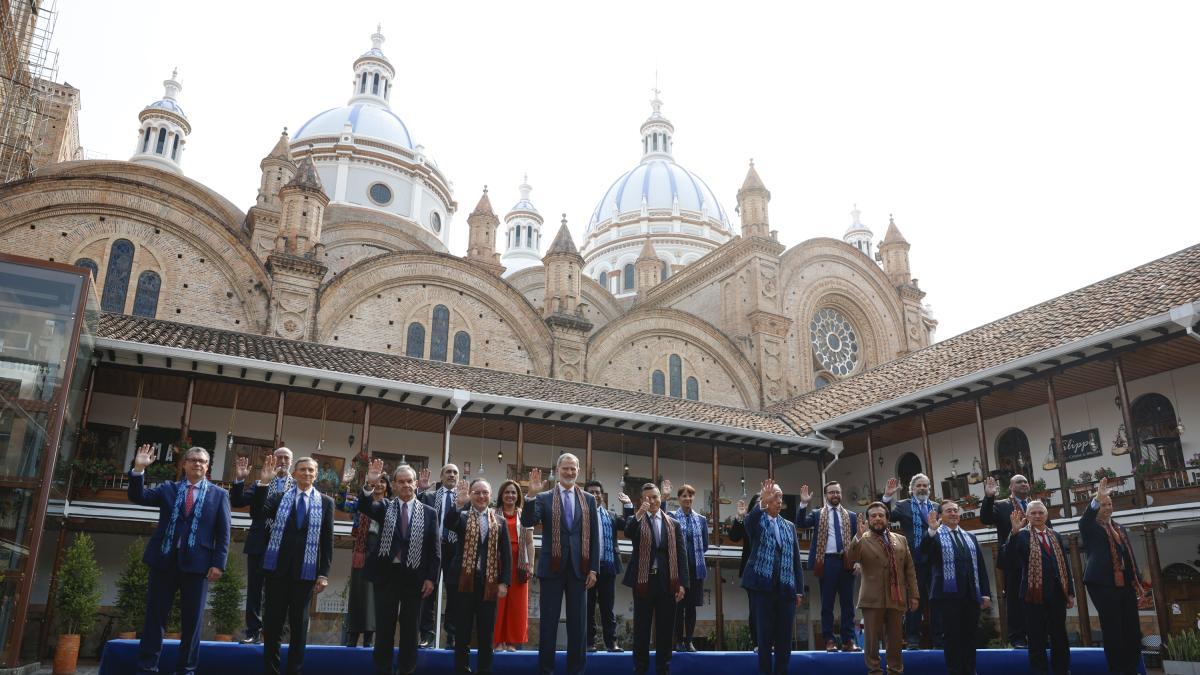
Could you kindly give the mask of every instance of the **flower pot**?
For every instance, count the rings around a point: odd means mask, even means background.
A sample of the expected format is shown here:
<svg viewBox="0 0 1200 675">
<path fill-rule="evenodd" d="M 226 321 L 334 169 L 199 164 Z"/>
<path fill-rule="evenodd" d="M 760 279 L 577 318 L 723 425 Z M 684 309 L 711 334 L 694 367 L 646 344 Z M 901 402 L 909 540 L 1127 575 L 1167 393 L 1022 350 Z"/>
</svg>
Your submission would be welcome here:
<svg viewBox="0 0 1200 675">
<path fill-rule="evenodd" d="M 233 634 L 215 634 L 214 637 L 214 641 L 223 642 L 233 642 Z"/>
<path fill-rule="evenodd" d="M 1200 663 L 1188 661 L 1173 661 L 1164 659 L 1162 662 L 1165 675 L 1193 675 L 1200 672 Z"/>
<path fill-rule="evenodd" d="M 136 639 L 137 636 L 136 631 L 122 631 L 124 632 L 119 632 L 116 636 L 117 639 Z"/>
<path fill-rule="evenodd" d="M 63 634 L 58 636 L 53 663 L 53 675 L 69 675 L 75 673 L 80 645 L 80 634 Z"/>
</svg>

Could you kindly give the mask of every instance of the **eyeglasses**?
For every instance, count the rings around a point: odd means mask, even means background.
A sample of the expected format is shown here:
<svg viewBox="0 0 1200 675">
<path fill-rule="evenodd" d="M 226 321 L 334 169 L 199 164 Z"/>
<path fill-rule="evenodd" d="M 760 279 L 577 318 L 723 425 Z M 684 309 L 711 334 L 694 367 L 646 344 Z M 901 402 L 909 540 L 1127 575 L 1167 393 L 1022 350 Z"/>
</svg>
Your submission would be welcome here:
<svg viewBox="0 0 1200 675">
<path fill-rule="evenodd" d="M 187 463 L 208 464 L 208 460 L 201 458 L 189 458 L 184 461 Z"/>
</svg>

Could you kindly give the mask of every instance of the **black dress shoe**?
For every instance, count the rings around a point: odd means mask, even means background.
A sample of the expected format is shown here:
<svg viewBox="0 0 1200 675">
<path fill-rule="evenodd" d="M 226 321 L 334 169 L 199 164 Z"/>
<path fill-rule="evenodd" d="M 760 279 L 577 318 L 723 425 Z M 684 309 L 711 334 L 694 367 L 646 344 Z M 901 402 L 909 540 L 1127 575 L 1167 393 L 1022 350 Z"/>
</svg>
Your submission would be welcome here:
<svg viewBox="0 0 1200 675">
<path fill-rule="evenodd" d="M 242 639 L 238 641 L 240 645 L 241 644 L 249 645 L 250 644 L 262 644 L 262 635 L 260 630 L 253 635 L 249 635 Z"/>
<path fill-rule="evenodd" d="M 686 651 L 694 653 L 698 651 L 693 642 L 689 640 L 686 643 Z"/>
<path fill-rule="evenodd" d="M 421 649 L 427 649 L 433 647 L 433 638 L 432 634 L 423 634 L 420 641 L 417 646 Z"/>
<path fill-rule="evenodd" d="M 623 653 L 625 650 L 617 643 L 615 642 L 607 647 L 607 651 L 610 653 Z"/>
</svg>

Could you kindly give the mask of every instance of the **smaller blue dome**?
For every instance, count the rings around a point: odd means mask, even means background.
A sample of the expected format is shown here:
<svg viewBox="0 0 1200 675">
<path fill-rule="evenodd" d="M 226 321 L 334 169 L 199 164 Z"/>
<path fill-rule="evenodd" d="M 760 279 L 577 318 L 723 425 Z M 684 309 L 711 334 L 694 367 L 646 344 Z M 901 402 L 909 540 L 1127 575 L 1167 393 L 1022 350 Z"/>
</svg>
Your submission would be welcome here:
<svg viewBox="0 0 1200 675">
<path fill-rule="evenodd" d="M 163 99 L 147 105 L 145 109 L 158 109 L 165 110 L 186 118 L 186 116 L 182 108 L 176 101 L 169 99 Z"/>
</svg>

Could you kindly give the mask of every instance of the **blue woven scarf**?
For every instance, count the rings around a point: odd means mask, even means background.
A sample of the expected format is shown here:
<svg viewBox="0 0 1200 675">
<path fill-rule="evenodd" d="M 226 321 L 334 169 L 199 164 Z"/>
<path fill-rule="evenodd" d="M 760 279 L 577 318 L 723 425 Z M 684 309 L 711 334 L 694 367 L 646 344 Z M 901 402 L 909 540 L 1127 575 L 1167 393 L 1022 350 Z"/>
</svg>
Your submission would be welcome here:
<svg viewBox="0 0 1200 675">
<path fill-rule="evenodd" d="M 944 581 L 943 588 L 946 593 L 957 593 L 957 587 L 955 557 L 951 531 L 946 525 L 941 525 L 937 531 L 941 548 L 943 564 L 943 577 Z M 978 559 L 976 548 L 973 538 L 964 533 L 962 538 L 970 556 L 973 572 L 973 582 L 976 600 L 982 603 L 982 597 L 978 581 L 979 580 Z"/>
<path fill-rule="evenodd" d="M 794 581 L 794 559 L 795 529 L 780 524 L 784 522 L 781 518 L 772 519 L 764 514 L 761 519 L 762 530 L 752 563 L 756 574 L 765 579 L 774 579 L 773 568 L 777 560 L 780 565 L 780 585 L 795 594 Z"/>
<path fill-rule="evenodd" d="M 323 506 L 321 493 L 314 488 L 308 505 L 306 542 L 301 571 L 301 580 L 315 581 Z M 298 496 L 299 491 L 297 487 L 293 487 L 284 493 L 276 513 L 271 529 L 271 535 L 263 561 L 263 569 L 270 571 L 276 570 L 278 555 L 285 527 Z"/>
<path fill-rule="evenodd" d="M 161 550 L 164 555 L 168 553 L 174 541 L 176 525 L 184 509 L 186 494 L 188 490 L 188 482 L 186 479 L 178 482 L 176 499 L 173 506 L 168 528 L 163 540 Z M 193 516 L 190 529 L 186 544 L 189 549 L 194 547 L 200 519 L 199 515 L 203 506 L 209 483 L 208 479 L 203 479 L 197 484 L 198 494 L 195 499 L 192 512 Z"/>
<path fill-rule="evenodd" d="M 913 546 L 915 550 L 919 553 L 922 541 L 928 524 L 927 517 L 921 517 L 922 510 L 920 507 L 921 502 L 915 499 L 910 499 L 910 510 L 912 515 L 914 539 Z"/>
<path fill-rule="evenodd" d="M 704 557 L 704 543 L 702 537 L 702 528 L 699 520 L 704 517 L 694 511 L 689 515 L 684 513 L 683 509 L 678 509 L 672 516 L 681 521 L 684 531 L 684 535 L 691 551 L 696 572 L 696 580 L 706 580 L 706 567 Z"/>
<path fill-rule="evenodd" d="M 611 534 L 612 530 L 612 524 L 610 514 L 606 508 L 598 508 L 599 513 L 601 544 L 601 569 L 611 568 L 613 563 L 613 549 L 614 542 Z"/>
</svg>

